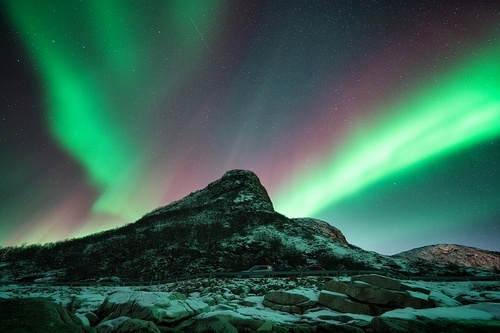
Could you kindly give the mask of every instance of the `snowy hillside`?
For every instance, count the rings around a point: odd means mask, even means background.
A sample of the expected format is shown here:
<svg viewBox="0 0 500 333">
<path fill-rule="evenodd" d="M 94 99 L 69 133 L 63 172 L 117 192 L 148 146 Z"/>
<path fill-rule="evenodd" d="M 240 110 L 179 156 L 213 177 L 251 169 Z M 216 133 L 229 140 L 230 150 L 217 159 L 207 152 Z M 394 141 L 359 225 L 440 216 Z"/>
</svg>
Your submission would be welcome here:
<svg viewBox="0 0 500 333">
<path fill-rule="evenodd" d="M 134 223 L 115 229 L 81 238 L 51 244 L 0 248 L 0 281 L 26 282 L 41 281 L 95 281 L 101 278 L 114 276 L 123 281 L 160 281 L 181 276 L 213 272 L 237 272 L 259 264 L 271 265 L 277 262 L 284 263 L 287 270 L 299 270 L 308 265 L 321 265 L 328 270 L 381 270 L 393 276 L 425 275 L 429 276 L 458 275 L 484 275 L 482 271 L 474 268 L 476 261 L 470 261 L 467 270 L 439 258 L 434 262 L 402 256 L 390 257 L 367 251 L 349 244 L 342 232 L 329 223 L 311 218 L 289 218 L 275 211 L 266 190 L 254 173 L 244 170 L 231 170 L 203 189 L 195 192 L 178 201 L 150 212 Z"/>
<path fill-rule="evenodd" d="M 396 257 L 406 258 L 412 260 L 420 259 L 431 263 L 446 264 L 469 267 L 483 268 L 493 270 L 500 271 L 500 253 L 496 252 L 488 251 L 476 248 L 452 244 L 439 244 L 414 249 L 397 254 Z"/>
</svg>

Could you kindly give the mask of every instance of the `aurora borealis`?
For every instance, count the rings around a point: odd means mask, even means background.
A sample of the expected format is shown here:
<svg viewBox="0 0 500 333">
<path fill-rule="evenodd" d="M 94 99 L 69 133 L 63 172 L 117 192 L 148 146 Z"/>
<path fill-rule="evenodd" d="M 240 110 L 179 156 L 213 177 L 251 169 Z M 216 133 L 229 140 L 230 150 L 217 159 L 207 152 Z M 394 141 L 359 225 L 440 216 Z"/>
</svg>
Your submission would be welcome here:
<svg viewBox="0 0 500 333">
<path fill-rule="evenodd" d="M 240 168 L 255 171 L 268 191 L 277 211 L 291 217 L 309 216 L 323 219 L 342 230 L 349 242 L 366 249 L 389 254 L 434 243 L 453 243 L 500 251 L 500 3 L 493 1 L 458 2 L 408 1 L 327 1 L 305 2 L 269 1 L 62 1 L 6 0 L 2 2 L 2 90 L 0 126 L 0 246 L 54 241 L 104 230 L 135 221 L 150 210 L 179 199 L 221 177 L 229 169 Z"/>
</svg>

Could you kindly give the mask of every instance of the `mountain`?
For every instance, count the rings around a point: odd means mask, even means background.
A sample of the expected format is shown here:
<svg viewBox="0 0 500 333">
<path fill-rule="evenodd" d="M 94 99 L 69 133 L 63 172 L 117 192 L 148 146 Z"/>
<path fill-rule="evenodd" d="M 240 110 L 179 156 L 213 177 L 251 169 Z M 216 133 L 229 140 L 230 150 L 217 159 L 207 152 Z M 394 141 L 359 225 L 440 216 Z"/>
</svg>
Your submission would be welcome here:
<svg viewBox="0 0 500 333">
<path fill-rule="evenodd" d="M 420 260 L 435 264 L 443 264 L 467 267 L 472 267 L 500 271 L 500 252 L 488 251 L 472 247 L 452 244 L 439 244 L 437 245 L 431 245 L 417 248 L 397 254 L 396 257 L 406 258 L 412 261 Z"/>
<path fill-rule="evenodd" d="M 118 228 L 80 238 L 49 244 L 2 248 L 0 252 L 0 281 L 55 281 L 94 280 L 104 277 L 116 276 L 125 281 L 140 281 L 161 280 L 183 275 L 209 272 L 240 271 L 257 264 L 284 263 L 288 269 L 297 270 L 307 265 L 318 264 L 328 269 L 380 269 L 396 274 L 425 274 L 434 271 L 434 265 L 428 262 L 411 260 L 404 256 L 392 257 L 361 249 L 348 243 L 342 232 L 327 222 L 311 218 L 289 218 L 275 211 L 267 192 L 253 172 L 245 170 L 231 170 L 205 188 L 190 194 L 182 199 L 148 213 L 134 223 Z"/>
</svg>

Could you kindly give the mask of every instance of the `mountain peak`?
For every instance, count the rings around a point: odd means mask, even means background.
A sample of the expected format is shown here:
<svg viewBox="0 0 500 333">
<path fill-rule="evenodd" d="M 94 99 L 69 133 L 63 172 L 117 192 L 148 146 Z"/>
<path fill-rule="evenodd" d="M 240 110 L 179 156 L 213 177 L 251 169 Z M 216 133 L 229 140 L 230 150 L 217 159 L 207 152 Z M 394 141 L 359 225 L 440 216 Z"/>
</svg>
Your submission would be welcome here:
<svg viewBox="0 0 500 333">
<path fill-rule="evenodd" d="M 214 208 L 224 210 L 228 209 L 233 210 L 244 211 L 245 210 L 275 212 L 269 195 L 256 174 L 248 170 L 235 169 L 226 172 L 220 179 L 216 180 L 203 189 L 194 192 L 185 197 L 166 206 L 161 207 L 146 215 L 144 217 L 156 216 L 177 211 L 208 208 L 212 209 Z"/>
</svg>

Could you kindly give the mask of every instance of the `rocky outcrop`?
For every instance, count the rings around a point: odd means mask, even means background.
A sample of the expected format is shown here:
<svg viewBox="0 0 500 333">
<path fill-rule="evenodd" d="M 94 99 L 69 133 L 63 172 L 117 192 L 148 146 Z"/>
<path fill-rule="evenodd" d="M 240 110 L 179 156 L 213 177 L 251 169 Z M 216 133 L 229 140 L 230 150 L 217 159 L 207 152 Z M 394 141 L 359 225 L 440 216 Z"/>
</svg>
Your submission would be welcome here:
<svg viewBox="0 0 500 333">
<path fill-rule="evenodd" d="M 416 333 L 441 332 L 474 333 L 495 333 L 500 331 L 500 321 L 496 320 L 495 316 L 485 311 L 480 311 L 463 306 L 458 308 L 454 308 L 451 312 L 445 308 L 437 308 L 421 310 L 396 310 L 388 312 L 381 316 L 373 318 L 371 325 L 374 332 L 379 333 L 405 333 L 409 332 Z"/>
<path fill-rule="evenodd" d="M 399 280 L 384 276 L 373 274 L 368 275 L 358 275 L 351 278 L 352 281 L 359 281 L 363 282 L 385 289 L 400 291 L 401 289 L 401 281 Z"/>
<path fill-rule="evenodd" d="M 98 316 L 105 321 L 121 317 L 127 317 L 150 321 L 159 324 L 171 324 L 194 316 L 203 312 L 209 311 L 209 306 L 205 303 L 187 298 L 179 293 L 151 292 L 136 292 L 120 291 L 110 295 L 99 308 L 97 312 Z"/>
<path fill-rule="evenodd" d="M 42 333 L 92 333 L 96 332 L 95 328 L 83 327 L 83 323 L 75 316 L 58 304 L 44 298 L 5 299 L 0 299 L 0 332 L 33 333 L 33 332 Z"/>
<path fill-rule="evenodd" d="M 236 211 L 260 211 L 275 212 L 270 198 L 266 190 L 261 184 L 259 179 L 253 172 L 246 170 L 232 170 L 227 172 L 219 179 L 209 184 L 206 188 L 192 193 L 180 200 L 163 207 L 157 209 L 150 213 L 145 215 L 142 219 L 148 219 L 154 217 L 155 219 L 171 215 L 175 212 L 195 211 L 200 209 L 208 207 L 212 208 L 216 207 L 226 209 L 232 209 Z"/>
<path fill-rule="evenodd" d="M 345 283 L 340 281 L 334 280 L 333 279 L 326 282 L 322 285 L 321 289 L 324 290 L 332 292 L 345 294 L 346 291 L 349 285 Z"/>
<path fill-rule="evenodd" d="M 272 309 L 290 313 L 304 313 L 308 309 L 315 305 L 316 301 L 312 300 L 308 297 L 302 294 L 298 294 L 291 291 L 269 291 L 264 295 L 263 305 L 272 308 Z"/>
<path fill-rule="evenodd" d="M 141 332 L 145 333 L 188 332 L 279 332 L 347 332 L 351 333 L 438 332 L 497 332 L 500 326 L 500 294 L 497 283 L 489 282 L 481 284 L 465 283 L 470 287 L 464 288 L 461 283 L 454 283 L 448 286 L 432 283 L 426 284 L 428 293 L 422 293 L 436 308 L 415 309 L 410 307 L 395 309 L 357 300 L 348 295 L 345 287 L 360 284 L 366 285 L 393 293 L 406 292 L 381 288 L 383 277 L 369 277 L 376 286 L 361 281 L 356 277 L 349 281 L 345 278 L 326 280 L 324 276 L 292 279 L 229 279 L 207 278 L 183 281 L 166 285 L 131 287 L 111 287 L 114 292 L 100 286 L 90 288 L 82 287 L 32 286 L 0 286 L 0 297 L 12 298 L 7 302 L 0 300 L 0 332 L 83 332 L 112 333 Z M 22 297 L 31 294 L 38 294 L 53 297 L 65 308 L 46 299 L 26 299 L 22 301 L 13 297 Z M 423 282 L 401 283 L 412 288 L 422 288 Z M 467 299 L 468 306 L 460 304 L 459 299 Z M 75 316 L 85 319 L 86 325 L 82 325 Z M 20 302 L 27 306 L 20 307 Z"/>
<path fill-rule="evenodd" d="M 323 285 L 323 289 L 320 293 L 318 303 L 336 311 L 347 313 L 352 313 L 376 316 L 384 313 L 392 309 L 410 307 L 418 309 L 431 307 L 434 304 L 428 299 L 428 295 L 423 293 L 401 290 L 401 281 L 387 277 L 378 275 L 359 275 L 352 277 L 349 284 L 333 280 L 327 282 Z"/>
<path fill-rule="evenodd" d="M 354 301 L 344 294 L 340 293 L 333 292 L 322 290 L 319 295 L 318 303 L 331 309 L 337 311 L 347 313 L 351 313 L 367 315 L 372 315 L 374 314 L 369 304 L 362 303 Z"/>
<path fill-rule="evenodd" d="M 391 308 L 400 308 L 411 307 L 416 309 L 427 308 L 432 306 L 428 299 L 427 295 L 413 292 L 401 291 L 395 291 L 386 289 L 363 282 L 359 281 L 352 281 L 349 286 L 346 292 L 347 295 L 358 301 Z"/>
</svg>

